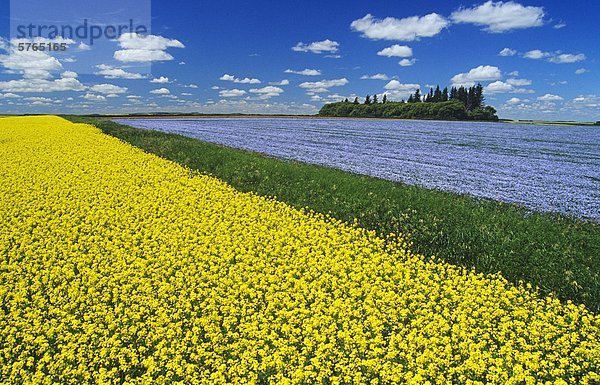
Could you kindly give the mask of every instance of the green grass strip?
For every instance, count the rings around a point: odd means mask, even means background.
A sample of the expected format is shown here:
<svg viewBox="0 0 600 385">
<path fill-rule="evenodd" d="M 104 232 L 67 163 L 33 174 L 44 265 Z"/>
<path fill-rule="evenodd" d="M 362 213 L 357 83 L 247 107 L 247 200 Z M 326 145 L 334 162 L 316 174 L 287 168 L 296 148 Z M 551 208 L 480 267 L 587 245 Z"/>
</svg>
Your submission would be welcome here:
<svg viewBox="0 0 600 385">
<path fill-rule="evenodd" d="M 252 191 L 260 195 L 275 196 L 279 200 L 297 207 L 306 207 L 348 222 L 356 220 L 361 227 L 374 230 L 381 234 L 398 233 L 408 234 L 414 251 L 427 256 L 435 255 L 452 263 L 474 268 L 481 273 L 501 272 L 503 276 L 515 283 L 522 281 L 539 287 L 541 294 L 553 293 L 561 299 L 583 304 L 596 313 L 600 308 L 600 224 L 573 219 L 559 214 L 531 213 L 519 206 L 393 182 L 314 165 L 278 159 L 255 153 L 204 142 L 179 135 L 139 129 L 105 120 L 83 117 L 66 117 L 74 122 L 93 124 L 106 133 L 147 151 L 204 173 L 212 174 L 241 191 Z"/>
</svg>

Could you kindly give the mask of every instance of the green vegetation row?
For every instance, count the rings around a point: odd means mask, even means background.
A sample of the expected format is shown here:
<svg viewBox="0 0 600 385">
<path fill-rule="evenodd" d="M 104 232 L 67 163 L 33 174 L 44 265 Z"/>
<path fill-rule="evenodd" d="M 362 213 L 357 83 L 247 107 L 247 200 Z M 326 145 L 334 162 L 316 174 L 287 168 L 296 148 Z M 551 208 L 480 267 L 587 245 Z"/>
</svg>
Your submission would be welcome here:
<svg viewBox="0 0 600 385">
<path fill-rule="evenodd" d="M 584 304 L 593 311 L 600 311 L 600 281 L 599 277 L 600 227 L 598 223 L 581 221 L 559 215 L 528 212 L 519 206 L 392 182 L 319 166 L 271 158 L 255 153 L 204 142 L 178 135 L 139 129 L 109 121 L 80 117 L 67 117 L 74 122 L 94 124 L 104 132 L 142 149 L 204 173 L 212 174 L 242 191 L 252 191 L 264 196 L 275 196 L 280 200 L 297 207 L 306 207 L 348 222 L 356 220 L 359 225 L 382 234 L 399 233 L 408 234 L 414 251 L 427 256 L 435 255 L 453 263 L 474 268 L 483 273 L 501 272 L 511 282 L 523 281 L 538 286 L 542 294 L 555 293 L 559 298 Z"/>
<path fill-rule="evenodd" d="M 452 87 L 449 92 L 447 86 L 442 90 L 437 86 L 435 90 L 431 88 L 428 94 L 422 97 L 419 89 L 409 96 L 408 101 L 394 102 L 388 101 L 387 94 L 383 95 L 382 102 L 378 103 L 377 95 L 366 96 L 362 105 L 357 96 L 351 104 L 347 98 L 343 102 L 325 104 L 319 112 L 319 116 L 336 117 L 365 117 L 411 119 L 460 120 L 499 121 L 494 107 L 485 105 L 485 98 L 483 94 L 483 87 L 480 83 L 476 85 L 468 88 L 463 87 Z"/>
<path fill-rule="evenodd" d="M 319 110 L 319 115 L 325 117 L 360 117 L 383 118 L 414 119 L 451 120 L 477 120 L 482 121 L 486 120 L 497 121 L 496 110 L 489 106 L 468 112 L 460 101 L 446 101 L 448 102 L 430 103 L 417 103 L 391 102 L 375 104 L 358 104 L 343 102 L 338 102 L 326 104 Z"/>
</svg>

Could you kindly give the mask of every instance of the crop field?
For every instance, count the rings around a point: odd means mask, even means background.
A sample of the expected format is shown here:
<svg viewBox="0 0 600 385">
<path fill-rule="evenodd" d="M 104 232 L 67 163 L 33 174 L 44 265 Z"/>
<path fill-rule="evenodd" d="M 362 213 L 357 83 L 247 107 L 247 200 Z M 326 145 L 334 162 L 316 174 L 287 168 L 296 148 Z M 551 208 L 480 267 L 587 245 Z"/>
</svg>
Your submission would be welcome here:
<svg viewBox="0 0 600 385">
<path fill-rule="evenodd" d="M 522 205 L 534 211 L 557 212 L 600 221 L 600 130 L 594 127 L 539 126 L 495 123 L 388 120 L 326 119 L 266 119 L 230 118 L 226 119 L 137 119 L 117 121 L 136 127 L 180 134 L 202 140 L 290 159 L 328 166 L 394 181 Z"/>
<path fill-rule="evenodd" d="M 0 118 L 0 359 L 0 383 L 49 383 L 314 384 L 432 384 L 442 383 L 493 384 L 547 383 L 558 384 L 597 384 L 600 380 L 600 317 L 583 306 L 535 295 L 526 287 L 512 285 L 499 275 L 485 275 L 409 252 L 402 235 L 390 235 L 386 240 L 370 231 L 271 199 L 238 191 L 214 177 L 201 174 L 138 149 L 102 133 L 98 128 L 49 117 Z"/>
</svg>

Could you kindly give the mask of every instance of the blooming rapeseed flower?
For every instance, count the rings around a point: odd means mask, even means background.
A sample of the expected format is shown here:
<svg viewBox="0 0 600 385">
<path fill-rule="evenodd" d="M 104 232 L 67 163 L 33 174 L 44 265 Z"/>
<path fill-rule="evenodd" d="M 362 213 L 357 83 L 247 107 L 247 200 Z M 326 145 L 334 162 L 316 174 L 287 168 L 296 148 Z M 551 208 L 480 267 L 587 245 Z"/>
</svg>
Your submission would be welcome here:
<svg viewBox="0 0 600 385">
<path fill-rule="evenodd" d="M 501 276 L 486 276 L 410 253 L 401 239 L 385 241 L 368 231 L 248 193 L 240 193 L 214 177 L 200 175 L 102 134 L 93 126 L 73 124 L 56 117 L 0 118 L 0 383 L 65 383 L 298 384 L 302 383 L 439 384 L 518 384 L 599 383 L 600 317 L 577 305 L 534 295 L 524 288 L 511 286 Z"/>
</svg>

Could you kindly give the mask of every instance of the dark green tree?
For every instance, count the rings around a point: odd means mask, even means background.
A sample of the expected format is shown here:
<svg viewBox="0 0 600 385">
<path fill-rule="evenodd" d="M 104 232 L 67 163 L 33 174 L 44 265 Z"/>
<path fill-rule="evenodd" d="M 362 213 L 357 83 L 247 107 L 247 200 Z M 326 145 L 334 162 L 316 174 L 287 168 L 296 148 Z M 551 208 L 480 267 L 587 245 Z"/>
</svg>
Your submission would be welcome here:
<svg viewBox="0 0 600 385">
<path fill-rule="evenodd" d="M 345 98 L 344 102 L 346 103 L 350 103 L 349 102 L 348 98 Z"/>
<path fill-rule="evenodd" d="M 469 87 L 467 95 L 467 99 L 466 106 L 467 111 L 471 111 L 475 108 L 477 108 L 476 101 L 475 92 L 475 88 L 473 87 Z"/>
<path fill-rule="evenodd" d="M 364 103 L 366 105 L 370 105 L 371 103 L 371 99 L 370 95 L 366 95 L 366 97 Z"/>
<path fill-rule="evenodd" d="M 377 104 L 378 102 L 378 98 L 377 94 L 374 94 L 373 97 L 373 104 Z"/>
<path fill-rule="evenodd" d="M 432 101 L 435 102 L 441 102 L 442 100 L 442 92 L 440 89 L 439 85 L 437 85 L 435 91 L 434 90 Z"/>
<path fill-rule="evenodd" d="M 417 89 L 414 94 L 413 101 L 414 102 L 422 102 L 421 97 L 420 89 Z"/>
<path fill-rule="evenodd" d="M 387 94 L 384 94 L 382 99 L 382 103 L 384 104 L 387 103 Z"/>
<path fill-rule="evenodd" d="M 441 101 L 444 102 L 449 100 L 449 95 L 447 86 L 446 88 L 445 86 L 442 92 L 442 97 Z"/>
<path fill-rule="evenodd" d="M 359 98 L 357 97 L 356 96 L 353 102 L 353 104 L 359 104 Z"/>
<path fill-rule="evenodd" d="M 479 82 L 474 88 L 474 108 L 481 108 L 485 106 L 483 92 L 483 87 Z"/>
<path fill-rule="evenodd" d="M 452 85 L 449 96 L 449 100 L 459 99 L 458 98 L 458 91 L 456 87 Z"/>
</svg>

